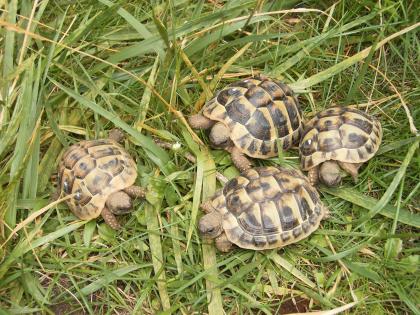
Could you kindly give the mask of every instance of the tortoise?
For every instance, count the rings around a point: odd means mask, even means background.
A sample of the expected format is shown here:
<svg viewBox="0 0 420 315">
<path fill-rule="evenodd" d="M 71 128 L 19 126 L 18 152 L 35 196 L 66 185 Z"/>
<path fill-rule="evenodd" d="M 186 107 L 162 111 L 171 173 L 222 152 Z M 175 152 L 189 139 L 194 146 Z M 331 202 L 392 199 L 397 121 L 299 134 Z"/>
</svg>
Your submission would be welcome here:
<svg viewBox="0 0 420 315">
<path fill-rule="evenodd" d="M 199 221 L 198 228 L 201 235 L 204 239 L 215 239 L 216 247 L 223 252 L 227 252 L 231 250 L 234 244 L 242 248 L 260 250 L 279 248 L 298 241 L 308 236 L 317 229 L 321 221 L 328 213 L 327 208 L 323 205 L 315 188 L 311 185 L 306 177 L 296 170 L 268 166 L 251 168 L 243 172 L 238 176 L 228 181 L 222 189 L 218 190 L 212 198 L 202 204 L 201 208 L 207 213 Z"/>
<path fill-rule="evenodd" d="M 293 92 L 286 84 L 262 75 L 257 75 L 233 83 L 216 93 L 214 97 L 204 105 L 200 113 L 189 117 L 189 122 L 192 128 L 210 129 L 209 139 L 213 147 L 224 149 L 230 152 L 233 163 L 241 171 L 250 168 L 250 162 L 244 155 L 254 158 L 266 159 L 278 155 L 277 138 L 282 144 L 283 151 L 298 143 L 303 128 L 302 119 L 302 113 L 298 101 Z"/>
<path fill-rule="evenodd" d="M 350 174 L 355 182 L 357 182 L 358 172 L 361 165 L 373 157 L 377 151 L 381 142 L 382 136 L 382 130 L 380 122 L 376 119 L 362 111 L 353 108 L 345 107 L 334 107 L 320 112 L 306 124 L 301 139 L 299 148 L 301 160 L 301 168 L 308 172 L 308 176 L 311 183 L 315 184 L 319 181 L 328 186 L 338 186 L 341 182 L 340 168 Z"/>
<path fill-rule="evenodd" d="M 114 215 L 129 213 L 132 207 L 132 198 L 145 197 L 145 189 L 133 185 L 137 176 L 137 167 L 135 162 L 125 149 L 118 143 L 125 137 L 121 131 L 114 129 L 109 134 L 109 139 L 88 140 L 82 141 L 69 147 L 64 153 L 58 168 L 58 192 L 67 195 L 74 194 L 66 202 L 72 212 L 83 221 L 93 219 L 101 215 L 107 224 L 113 229 L 117 229 L 121 227 Z"/>
</svg>

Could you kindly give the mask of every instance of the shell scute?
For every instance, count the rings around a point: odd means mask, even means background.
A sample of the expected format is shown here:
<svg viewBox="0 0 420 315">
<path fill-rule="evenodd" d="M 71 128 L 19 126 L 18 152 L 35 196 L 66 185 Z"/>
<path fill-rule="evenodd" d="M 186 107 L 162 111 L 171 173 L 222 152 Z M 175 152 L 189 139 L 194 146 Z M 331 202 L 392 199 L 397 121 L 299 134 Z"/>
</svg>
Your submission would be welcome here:
<svg viewBox="0 0 420 315">
<path fill-rule="evenodd" d="M 270 140 L 272 137 L 272 130 L 271 125 L 269 120 L 264 113 L 260 110 L 256 110 L 252 115 L 249 120 L 246 124 L 246 127 L 248 131 L 251 135 L 257 139 L 262 140 Z"/>
<path fill-rule="evenodd" d="M 259 249 L 265 249 L 281 247 L 299 240 L 307 236 L 317 228 L 323 216 L 322 205 L 318 194 L 305 177 L 299 171 L 270 167 L 258 167 L 246 171 L 236 178 L 229 181 L 224 188 L 218 191 L 212 201 L 216 210 L 222 214 L 223 222 L 223 228 L 229 240 L 243 248 Z"/>
<path fill-rule="evenodd" d="M 231 119 L 240 123 L 243 125 L 247 123 L 251 117 L 251 113 L 244 103 L 239 99 L 236 99 L 226 105 L 226 110 L 228 115 Z"/>
<path fill-rule="evenodd" d="M 135 162 L 124 149 L 124 148 L 114 141 L 107 139 L 101 139 L 99 140 L 85 140 L 69 147 L 63 155 L 60 163 L 58 172 L 59 176 L 59 188 L 65 195 L 74 194 L 72 198 L 66 201 L 69 207 L 75 215 L 82 219 L 91 219 L 99 216 L 109 195 L 116 192 L 133 185 L 137 175 L 137 168 Z"/>
<path fill-rule="evenodd" d="M 210 119 L 224 123 L 230 129 L 230 137 L 236 147 L 249 156 L 257 158 L 269 158 L 278 154 L 277 139 L 283 141 L 283 149 L 286 150 L 299 141 L 302 125 L 302 114 L 297 100 L 292 91 L 286 84 L 270 79 L 257 76 L 232 83 L 221 91 L 203 107 L 202 114 Z"/>
<path fill-rule="evenodd" d="M 248 89 L 247 89 L 244 95 L 248 102 L 257 108 L 262 107 L 266 107 L 272 100 L 269 93 L 266 92 L 262 87 L 258 86 L 254 86 Z"/>
<path fill-rule="evenodd" d="M 379 121 L 365 113 L 356 109 L 344 107 L 335 107 L 323 111 L 317 114 L 307 123 L 302 135 L 299 146 L 301 161 L 301 166 L 303 170 L 308 170 L 328 160 L 335 160 L 348 163 L 363 163 L 370 159 L 377 151 L 382 138 L 382 130 Z"/>
</svg>

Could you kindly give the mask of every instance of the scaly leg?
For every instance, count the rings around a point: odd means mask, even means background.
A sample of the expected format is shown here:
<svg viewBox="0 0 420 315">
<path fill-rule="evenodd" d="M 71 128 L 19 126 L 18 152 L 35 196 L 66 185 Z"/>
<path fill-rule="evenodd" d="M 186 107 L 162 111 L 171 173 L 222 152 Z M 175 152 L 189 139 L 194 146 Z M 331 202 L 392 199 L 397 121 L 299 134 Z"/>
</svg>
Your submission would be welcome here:
<svg viewBox="0 0 420 315">
<path fill-rule="evenodd" d="M 212 127 L 215 123 L 216 122 L 200 114 L 195 114 L 197 115 L 193 115 L 188 118 L 188 121 L 190 125 L 193 129 L 208 129 Z"/>
<path fill-rule="evenodd" d="M 116 218 L 112 212 L 106 207 L 104 207 L 101 213 L 102 216 L 105 222 L 113 229 L 117 230 L 121 228 L 121 226 Z"/>
<path fill-rule="evenodd" d="M 219 251 L 220 250 L 222 252 L 228 252 L 232 249 L 233 245 L 228 239 L 225 233 L 223 233 L 215 239 L 215 244 Z"/>
<path fill-rule="evenodd" d="M 310 169 L 309 169 L 307 177 L 308 177 L 310 184 L 314 186 L 318 183 L 319 177 L 319 166 L 316 166 Z"/>
<path fill-rule="evenodd" d="M 124 190 L 130 197 L 135 198 L 144 198 L 146 194 L 147 190 L 145 188 L 137 186 L 131 186 L 124 189 Z"/>
<path fill-rule="evenodd" d="M 211 200 L 208 200 L 204 202 L 200 205 L 200 207 L 206 214 L 210 213 L 214 211 Z"/>
<path fill-rule="evenodd" d="M 125 136 L 123 132 L 119 129 L 115 128 L 108 133 L 108 138 L 117 142 L 122 142 Z"/>
<path fill-rule="evenodd" d="M 245 156 L 237 147 L 233 147 L 230 151 L 231 155 L 231 158 L 234 164 L 239 170 L 241 172 L 242 172 L 251 168 L 251 164 L 250 162 Z"/>
<path fill-rule="evenodd" d="M 358 170 L 362 164 L 363 163 L 352 163 L 338 162 L 341 168 L 352 176 L 354 182 L 356 183 L 358 178 Z"/>
</svg>

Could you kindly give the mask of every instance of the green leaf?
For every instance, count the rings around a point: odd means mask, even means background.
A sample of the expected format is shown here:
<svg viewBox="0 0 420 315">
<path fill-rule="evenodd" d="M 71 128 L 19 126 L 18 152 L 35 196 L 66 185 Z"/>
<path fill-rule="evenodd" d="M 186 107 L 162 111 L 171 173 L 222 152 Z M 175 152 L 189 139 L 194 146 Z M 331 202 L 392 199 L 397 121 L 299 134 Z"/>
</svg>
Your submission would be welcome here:
<svg viewBox="0 0 420 315">
<path fill-rule="evenodd" d="M 402 258 L 400 263 L 399 266 L 406 271 L 410 273 L 416 273 L 419 268 L 420 264 L 420 255 L 411 255 L 407 257 Z"/>
<path fill-rule="evenodd" d="M 303 282 L 307 285 L 312 288 L 316 288 L 316 284 L 313 282 L 306 276 L 294 266 L 289 262 L 273 251 L 269 256 L 270 259 L 279 266 L 289 272 L 294 276 Z"/>
<path fill-rule="evenodd" d="M 118 269 L 112 270 L 107 270 L 106 272 L 102 273 L 100 278 L 94 281 L 80 290 L 80 294 L 86 296 L 95 292 L 106 286 L 110 283 L 116 280 L 120 279 L 127 274 L 142 268 L 150 267 L 152 264 L 144 264 L 140 265 L 133 265 L 122 267 Z"/>
<path fill-rule="evenodd" d="M 149 242 L 155 276 L 157 279 L 157 285 L 162 306 L 164 311 L 170 309 L 171 305 L 167 290 L 165 270 L 165 264 L 160 234 L 159 218 L 162 205 L 162 201 L 163 197 L 162 192 L 162 185 L 158 182 L 163 183 L 164 180 L 152 179 L 148 189 L 148 195 L 153 191 L 153 198 L 151 199 L 152 203 L 146 203 L 145 207 L 145 211 L 147 222 L 147 228 L 149 236 Z"/>
<path fill-rule="evenodd" d="M 373 270 L 369 267 L 369 264 L 357 262 L 350 262 L 349 260 L 345 260 L 345 265 L 352 271 L 360 275 L 361 276 L 376 282 L 377 283 L 381 283 L 381 278 L 378 273 Z"/>
<path fill-rule="evenodd" d="M 91 220 L 85 225 L 83 235 L 84 246 L 86 247 L 90 247 L 89 246 L 95 230 L 96 228 L 96 220 Z"/>
<path fill-rule="evenodd" d="M 385 246 L 384 255 L 386 260 L 392 259 L 396 259 L 401 252 L 402 250 L 402 240 L 398 238 L 391 238 L 386 241 Z"/>
</svg>

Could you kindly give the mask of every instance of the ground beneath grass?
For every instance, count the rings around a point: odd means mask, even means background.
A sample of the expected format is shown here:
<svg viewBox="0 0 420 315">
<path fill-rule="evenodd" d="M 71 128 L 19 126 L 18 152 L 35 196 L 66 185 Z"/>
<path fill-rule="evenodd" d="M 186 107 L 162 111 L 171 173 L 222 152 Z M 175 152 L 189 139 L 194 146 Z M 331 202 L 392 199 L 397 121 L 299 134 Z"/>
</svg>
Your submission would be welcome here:
<svg viewBox="0 0 420 315">
<path fill-rule="evenodd" d="M 70 1 L 36 0 L 2 0 L 0 4 L 0 209 L 1 219 L 0 310 L 2 314 L 263 314 L 280 314 L 337 309 L 353 314 L 419 314 L 420 161 L 418 132 L 420 117 L 418 3 L 414 1 L 236 1 L 202 0 L 141 1 L 91 0 Z M 216 252 L 213 244 L 202 243 L 195 225 L 202 213 L 198 205 L 224 184 L 219 178 L 231 178 L 238 174 L 226 152 L 211 149 L 205 132 L 193 133 L 184 119 L 199 110 L 215 91 L 232 82 L 256 73 L 263 73 L 288 83 L 297 94 L 306 119 L 323 109 L 336 105 L 354 106 L 379 118 L 384 132 L 382 145 L 376 156 L 362 167 L 358 184 L 346 178 L 339 189 L 321 188 L 322 200 L 331 210 L 331 216 L 311 237 L 283 249 L 264 252 L 236 249 L 227 255 Z M 124 145 L 137 162 L 139 174 L 136 183 L 148 188 L 147 201 L 136 200 L 133 214 L 119 217 L 124 226 L 120 232 L 113 231 L 100 219 L 87 222 L 78 220 L 63 203 L 51 202 L 56 183 L 57 165 L 64 148 L 80 140 L 102 138 L 115 126 L 127 134 Z M 271 160 L 255 161 L 255 165 L 278 165 L 299 168 L 298 151 L 294 148 Z M 166 148 L 158 147 L 152 139 L 167 142 Z"/>
</svg>

